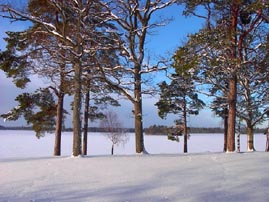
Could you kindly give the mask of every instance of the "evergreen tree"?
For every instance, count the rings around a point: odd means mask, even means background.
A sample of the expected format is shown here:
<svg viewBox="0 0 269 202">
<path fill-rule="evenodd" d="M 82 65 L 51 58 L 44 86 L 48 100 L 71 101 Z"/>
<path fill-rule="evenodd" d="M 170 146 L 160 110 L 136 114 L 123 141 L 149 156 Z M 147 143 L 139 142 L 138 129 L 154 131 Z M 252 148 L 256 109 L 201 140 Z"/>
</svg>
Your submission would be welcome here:
<svg viewBox="0 0 269 202">
<path fill-rule="evenodd" d="M 12 78 L 13 81 L 18 88 L 25 88 L 28 82 L 30 82 L 29 75 L 29 69 L 30 65 L 27 59 L 27 55 L 23 53 L 28 44 L 25 44 L 25 43 L 27 32 L 25 31 L 21 32 L 7 32 L 8 37 L 4 38 L 7 43 L 6 50 L 1 52 L 0 53 L 0 69 L 3 70 L 8 78 Z"/>
<path fill-rule="evenodd" d="M 254 142 L 254 129 L 256 125 L 260 124 L 265 121 L 265 117 L 268 111 L 269 103 L 269 99 L 268 95 L 269 84 L 266 78 L 268 70 L 268 65 L 264 66 L 264 61 L 268 60 L 267 55 L 263 52 L 266 51 L 266 46 L 268 46 L 266 40 L 268 33 L 268 26 L 259 26 L 252 35 L 245 39 L 244 44 L 243 50 L 244 54 L 244 64 L 240 68 L 240 72 L 238 72 L 238 102 L 237 113 L 239 118 L 245 121 L 247 129 L 247 151 L 255 151 Z"/>
<path fill-rule="evenodd" d="M 46 87 L 52 89 L 58 99 L 57 104 L 55 139 L 54 151 L 54 155 L 61 155 L 61 133 L 64 114 L 63 103 L 65 94 L 72 91 L 66 87 L 70 84 L 66 76 L 68 71 L 71 71 L 67 67 L 65 60 L 63 60 L 64 50 L 62 49 L 59 51 L 57 44 L 59 41 L 42 33 L 42 29 L 36 22 L 33 25 L 23 32 L 9 32 L 8 38 L 6 38 L 7 44 L 6 50 L 2 53 L 1 60 L 1 69 L 5 71 L 8 77 L 12 77 L 18 87 L 25 87 L 26 83 L 25 81 L 30 81 L 30 76 L 35 74 L 52 82 Z M 58 17 L 49 5 L 48 3 L 43 2 L 41 8 L 36 1 L 30 1 L 28 7 L 29 11 L 35 15 L 43 15 L 46 13 L 50 12 L 50 20 L 55 21 Z M 38 12 L 36 7 L 34 6 L 38 6 Z"/>
<path fill-rule="evenodd" d="M 106 25 L 109 13 L 107 10 L 107 5 L 99 1 L 50 1 L 30 0 L 26 11 L 20 11 L 9 5 L 1 5 L 2 10 L 9 13 L 6 17 L 18 20 L 28 20 L 35 24 L 38 28 L 35 33 L 39 34 L 45 38 L 54 41 L 57 46 L 56 52 L 61 54 L 60 57 L 69 63 L 66 67 L 70 67 L 69 78 L 73 83 L 72 88 L 72 92 L 74 93 L 73 110 L 73 155 L 77 156 L 81 154 L 81 119 L 82 93 L 82 73 L 85 68 L 89 68 L 88 55 L 95 56 L 100 49 L 112 49 L 111 44 L 106 44 L 103 39 L 110 36 L 101 33 L 112 33 Z M 40 44 L 39 41 L 36 42 L 37 48 Z"/>
<path fill-rule="evenodd" d="M 48 89 L 37 89 L 33 94 L 28 93 L 24 93 L 16 97 L 16 101 L 19 102 L 18 106 L 14 108 L 9 112 L 0 116 L 6 120 L 17 120 L 20 116 L 24 117 L 28 124 L 32 124 L 32 129 L 36 132 L 36 136 L 39 138 L 43 136 L 45 132 L 49 132 L 53 131 L 55 124 L 56 106 L 55 102 L 51 93 Z"/>
<path fill-rule="evenodd" d="M 161 91 L 160 96 L 160 100 L 156 104 L 159 110 L 159 116 L 164 119 L 168 113 L 178 114 L 179 118 L 175 123 L 182 125 L 184 137 L 184 153 L 187 153 L 188 151 L 187 143 L 188 137 L 187 116 L 192 115 L 198 115 L 199 110 L 205 105 L 203 101 L 198 98 L 198 94 L 195 91 L 195 84 L 192 75 L 192 69 L 187 68 L 183 63 L 179 64 L 177 60 L 177 54 L 175 54 L 175 58 L 174 67 L 178 74 L 172 74 L 171 79 L 172 80 L 170 84 L 168 84 L 164 81 L 161 83 L 159 85 Z"/>
<path fill-rule="evenodd" d="M 199 57 L 199 67 L 203 73 L 200 74 L 204 77 L 205 83 L 221 84 L 221 82 L 215 82 L 216 78 L 225 78 L 225 83 L 222 89 L 227 87 L 227 91 L 223 91 L 223 93 L 227 98 L 228 108 L 227 151 L 231 152 L 235 151 L 235 134 L 236 108 L 238 94 L 237 90 L 238 84 L 238 74 L 241 68 L 244 64 L 244 42 L 248 36 L 250 36 L 262 22 L 265 9 L 268 4 L 266 3 L 247 1 L 202 1 L 179 1 L 186 3 L 186 7 L 185 14 L 195 15 L 206 19 L 206 27 L 196 34 L 191 37 L 192 39 L 190 43 L 192 47 L 196 45 L 195 52 Z M 206 10 L 206 15 L 204 16 L 199 15 L 197 9 L 198 6 L 202 6 Z"/>
</svg>

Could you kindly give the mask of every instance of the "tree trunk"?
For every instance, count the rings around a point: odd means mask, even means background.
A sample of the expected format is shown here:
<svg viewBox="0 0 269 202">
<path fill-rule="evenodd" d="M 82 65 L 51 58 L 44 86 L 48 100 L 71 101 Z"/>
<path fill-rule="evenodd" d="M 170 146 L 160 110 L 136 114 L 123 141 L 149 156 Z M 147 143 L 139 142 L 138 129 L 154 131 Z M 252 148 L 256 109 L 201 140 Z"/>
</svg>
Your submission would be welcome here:
<svg viewBox="0 0 269 202">
<path fill-rule="evenodd" d="M 135 127 L 136 145 L 136 153 L 140 153 L 144 152 L 144 145 L 143 130 L 142 113 L 142 103 L 141 101 L 139 102 L 134 104 L 134 109 L 135 123 Z"/>
<path fill-rule="evenodd" d="M 252 103 L 251 100 L 250 83 L 249 79 L 245 79 L 244 84 L 245 88 L 246 87 L 245 91 L 245 95 L 246 99 L 247 109 L 248 119 L 246 120 L 247 128 L 247 150 L 250 151 L 255 151 L 254 144 L 254 131 L 252 123 L 253 121 Z M 246 60 L 247 62 L 247 57 Z"/>
<path fill-rule="evenodd" d="M 236 106 L 237 88 L 237 82 L 236 75 L 234 75 L 233 78 L 230 79 L 229 84 L 229 89 L 228 102 L 229 106 L 228 113 L 228 122 L 227 139 L 227 152 L 234 152 L 235 150 L 235 132 L 236 114 Z"/>
<path fill-rule="evenodd" d="M 266 139 L 266 147 L 265 152 L 269 152 L 269 134 L 267 130 Z"/>
<path fill-rule="evenodd" d="M 236 107 L 237 91 L 237 87 L 236 64 L 233 64 L 232 71 L 231 69 L 232 79 L 231 77 L 229 81 L 228 100 L 228 120 L 227 141 L 227 152 L 234 152 L 235 150 L 235 133 L 236 113 Z M 235 61 L 237 58 L 237 28 L 238 22 L 239 8 L 239 4 L 237 1 L 233 1 L 231 9 L 231 26 L 229 26 L 228 30 L 228 34 L 231 44 L 231 48 L 230 59 Z"/>
<path fill-rule="evenodd" d="M 184 124 L 183 128 L 184 127 L 183 129 L 184 133 L 184 153 L 187 153 L 188 151 L 188 146 L 187 141 L 188 143 L 188 138 L 187 123 L 187 114 L 186 103 L 186 99 L 184 96 L 183 107 L 183 120 L 184 118 L 183 123 L 184 121 L 183 125 Z"/>
<path fill-rule="evenodd" d="M 224 113 L 224 146 L 223 151 L 226 152 L 227 150 L 227 140 L 228 126 L 228 110 L 226 107 L 224 110 L 225 115 Z"/>
<path fill-rule="evenodd" d="M 255 151 L 254 144 L 254 131 L 253 127 L 251 123 L 247 122 L 247 150 L 250 151 Z"/>
<path fill-rule="evenodd" d="M 141 67 L 140 66 L 136 66 L 135 69 L 135 81 L 134 98 L 135 96 L 134 107 L 135 124 L 135 128 L 136 146 L 136 153 L 140 153 L 144 152 L 144 140 L 143 133 L 142 106 L 142 101 L 141 82 L 141 76 L 140 71 Z"/>
<path fill-rule="evenodd" d="M 114 144 L 112 144 L 111 151 L 111 155 L 114 155 Z"/>
<path fill-rule="evenodd" d="M 73 113 L 73 156 L 79 156 L 81 153 L 81 117 L 80 119 L 81 111 L 81 67 L 79 63 L 78 62 L 75 66 L 74 87 L 75 94 L 74 94 Z"/>
<path fill-rule="evenodd" d="M 63 113 L 64 95 L 64 85 L 65 73 L 64 75 L 65 64 L 63 64 L 62 66 L 61 64 L 60 82 L 59 90 L 58 93 L 55 89 L 55 92 L 58 98 L 57 109 L 56 125 L 55 134 L 54 155 L 56 156 L 60 156 L 61 154 L 61 137 L 63 118 Z"/>
<path fill-rule="evenodd" d="M 241 146 L 240 142 L 241 144 L 240 139 L 240 130 L 238 130 L 237 137 L 237 152 L 240 152 L 240 144 Z"/>
<path fill-rule="evenodd" d="M 76 51 L 77 55 L 74 59 L 74 92 L 73 113 L 73 156 L 77 156 L 81 155 L 81 117 L 80 119 L 81 113 L 81 96 L 82 82 L 81 84 L 82 69 L 81 58 L 83 46 L 82 48 L 81 28 L 82 26 L 81 22 L 82 18 L 80 11 L 77 23 L 77 37 L 76 35 L 77 40 Z M 82 10 L 82 0 L 78 0 L 78 9 Z"/>
<path fill-rule="evenodd" d="M 83 136 L 83 149 L 82 153 L 83 155 L 87 155 L 87 147 L 88 127 L 89 111 L 90 94 L 90 92 L 91 91 L 87 90 L 85 98 L 85 104 L 84 115 L 84 119 Z"/>
<path fill-rule="evenodd" d="M 63 115 L 63 111 L 64 95 L 61 91 L 58 96 L 57 111 L 56 123 L 55 136 L 54 152 L 54 156 L 60 156 L 61 154 L 61 135 L 62 129 Z"/>
</svg>

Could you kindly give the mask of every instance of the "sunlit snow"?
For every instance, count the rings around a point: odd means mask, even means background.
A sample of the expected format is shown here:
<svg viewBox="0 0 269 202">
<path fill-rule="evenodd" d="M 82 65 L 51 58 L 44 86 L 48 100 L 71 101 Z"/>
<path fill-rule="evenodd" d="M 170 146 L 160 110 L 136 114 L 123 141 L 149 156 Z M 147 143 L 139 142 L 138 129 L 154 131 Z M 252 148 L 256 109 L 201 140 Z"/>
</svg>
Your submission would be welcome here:
<svg viewBox="0 0 269 202">
<path fill-rule="evenodd" d="M 133 134 L 127 144 L 115 148 L 115 156 L 109 155 L 111 145 L 108 139 L 99 133 L 89 133 L 89 156 L 77 158 L 71 157 L 72 143 L 72 133 L 64 132 L 62 139 L 62 157 L 52 157 L 54 138 L 53 134 L 47 134 L 44 138 L 36 139 L 32 131 L 12 131 L 0 130 L 0 202 L 127 202 L 222 202 L 226 201 L 237 202 L 267 202 L 269 194 L 269 153 L 263 152 L 265 148 L 265 136 L 261 134 L 255 136 L 255 146 L 258 152 L 246 152 L 226 154 L 222 152 L 223 138 L 221 134 L 210 135 L 206 134 L 192 135 L 189 140 L 189 154 L 182 154 L 182 139 L 179 143 L 168 141 L 166 136 L 145 136 L 145 147 L 150 154 L 138 155 L 134 153 L 134 138 Z M 246 151 L 246 135 L 241 137 L 241 149 Z"/>
</svg>

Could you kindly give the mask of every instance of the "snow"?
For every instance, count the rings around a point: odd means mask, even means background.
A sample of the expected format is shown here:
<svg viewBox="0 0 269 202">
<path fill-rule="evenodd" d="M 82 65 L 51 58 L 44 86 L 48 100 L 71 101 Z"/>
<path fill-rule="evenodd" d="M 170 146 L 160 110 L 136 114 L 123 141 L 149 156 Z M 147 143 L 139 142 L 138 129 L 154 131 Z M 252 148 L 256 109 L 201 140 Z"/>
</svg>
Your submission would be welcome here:
<svg viewBox="0 0 269 202">
<path fill-rule="evenodd" d="M 258 152 L 222 153 L 222 135 L 192 135 L 189 141 L 189 150 L 192 154 L 182 154 L 182 139 L 180 143 L 168 141 L 165 137 L 145 136 L 145 147 L 150 154 L 140 155 L 134 154 L 133 136 L 125 146 L 115 148 L 115 156 L 108 155 L 110 151 L 110 143 L 105 137 L 99 134 L 89 134 L 89 142 L 90 156 L 75 158 L 70 156 L 71 152 L 72 138 L 71 133 L 64 133 L 62 140 L 63 142 L 62 148 L 64 157 L 52 157 L 53 143 L 53 134 L 47 134 L 45 138 L 35 139 L 33 131 L 0 131 L 0 202 L 59 202 L 63 201 L 70 202 L 182 202 L 224 201 L 267 202 L 269 195 L 269 153 L 263 152 L 265 145 L 265 135 L 255 135 L 256 148 Z M 242 136 L 241 144 L 245 142 L 245 136 Z M 241 148 L 246 148 L 246 145 L 241 145 Z"/>
<path fill-rule="evenodd" d="M 47 157 L 53 155 L 54 138 L 54 134 L 47 134 L 39 139 L 36 138 L 34 131 L 0 130 L 0 159 L 5 158 L 36 157 Z M 191 134 L 190 138 L 188 141 L 188 152 L 190 153 L 223 152 L 223 134 Z M 167 139 L 167 136 L 152 136 L 144 135 L 145 148 L 149 154 L 183 154 L 183 137 L 180 137 L 180 142 L 171 141 Z M 89 133 L 88 138 L 88 155 L 109 155 L 111 151 L 111 143 L 108 138 L 100 133 Z M 124 145 L 115 146 L 114 153 L 117 155 L 131 155 L 135 154 L 135 139 L 134 134 L 129 134 L 130 136 L 129 141 Z M 70 156 L 72 153 L 72 140 L 73 136 L 72 132 L 63 132 L 62 139 L 62 156 Z M 254 140 L 256 151 L 264 151 L 266 144 L 266 136 L 262 134 L 256 134 Z M 247 140 L 246 135 L 241 135 L 241 151 L 245 152 L 248 151 L 247 146 Z"/>
</svg>

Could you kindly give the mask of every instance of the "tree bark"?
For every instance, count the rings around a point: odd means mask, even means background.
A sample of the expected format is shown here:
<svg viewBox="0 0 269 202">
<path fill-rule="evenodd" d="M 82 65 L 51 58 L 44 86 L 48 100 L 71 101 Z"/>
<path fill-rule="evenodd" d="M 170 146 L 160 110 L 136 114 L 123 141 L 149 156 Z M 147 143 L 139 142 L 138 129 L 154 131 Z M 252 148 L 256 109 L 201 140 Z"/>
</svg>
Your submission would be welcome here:
<svg viewBox="0 0 269 202">
<path fill-rule="evenodd" d="M 55 136 L 54 152 L 54 156 L 60 156 L 61 154 L 61 135 L 62 129 L 63 115 L 63 111 L 64 95 L 61 91 L 58 96 L 57 111 L 56 123 Z"/>
<path fill-rule="evenodd" d="M 227 147 L 228 135 L 227 137 L 228 131 L 228 110 L 226 107 L 224 110 L 225 115 L 224 113 L 224 146 L 223 151 L 225 152 L 227 151 Z"/>
<path fill-rule="evenodd" d="M 184 126 L 183 130 L 184 132 L 184 153 L 187 153 L 188 151 L 188 142 L 187 144 L 188 140 L 188 136 L 187 125 L 187 114 L 186 103 L 186 99 L 184 95 L 183 108 L 183 117 L 184 121 L 183 119 L 184 124 L 183 122 Z"/>
<path fill-rule="evenodd" d="M 238 131 L 237 138 L 237 152 L 240 152 L 240 148 L 241 144 L 240 139 L 240 131 Z"/>
<path fill-rule="evenodd" d="M 238 124 L 237 129 L 237 152 L 240 152 L 241 148 L 240 149 L 241 145 L 240 137 L 241 133 L 241 122 L 242 121 L 238 120 L 238 122 L 237 126 Z"/>
<path fill-rule="evenodd" d="M 82 153 L 83 155 L 87 155 L 87 146 L 88 128 L 89 112 L 89 108 L 90 96 L 90 92 L 91 91 L 87 90 L 85 98 L 85 104 L 84 115 L 84 119 L 83 136 L 83 148 Z"/>
<path fill-rule="evenodd" d="M 254 144 L 254 130 L 252 124 L 247 122 L 247 150 L 250 151 L 255 151 Z"/>
<path fill-rule="evenodd" d="M 268 152 L 269 152 L 269 132 L 267 129 L 266 136 L 266 144 L 265 151 Z"/>
<path fill-rule="evenodd" d="M 251 100 L 250 83 L 249 79 L 245 79 L 244 84 L 246 86 L 245 93 L 247 108 L 248 119 L 246 120 L 247 128 L 247 150 L 250 151 L 255 151 L 254 144 L 254 136 L 253 138 L 254 133 L 253 124 L 252 125 L 253 119 L 252 105 Z M 246 60 L 247 62 L 247 57 Z"/>
<path fill-rule="evenodd" d="M 78 62 L 75 66 L 74 87 L 75 94 L 74 94 L 73 113 L 73 156 L 77 156 L 81 155 L 81 117 L 80 119 L 81 111 L 81 68 L 79 63 Z"/>
<path fill-rule="evenodd" d="M 77 56 L 75 56 L 74 63 L 74 92 L 73 113 L 73 156 L 77 156 L 81 155 L 81 117 L 80 119 L 81 113 L 81 93 L 82 85 L 81 81 L 82 71 L 81 57 L 82 53 L 82 46 L 81 29 L 82 25 L 81 23 L 82 17 L 80 12 L 77 23 L 77 37 L 76 35 L 77 41 L 76 50 Z M 78 9 L 82 10 L 82 0 L 78 0 Z"/>
<path fill-rule="evenodd" d="M 237 83 L 236 68 L 237 68 L 236 64 L 229 64 L 234 66 L 231 66 L 231 77 L 229 80 L 228 101 L 228 120 L 227 141 L 227 152 L 234 152 L 235 150 L 235 132 L 236 114 L 236 110 L 237 88 Z M 228 29 L 228 33 L 229 39 L 231 43 L 230 52 L 230 59 L 235 61 L 237 58 L 237 28 L 238 22 L 239 8 L 239 4 L 236 0 L 232 2 L 231 13 L 231 25 Z"/>
<path fill-rule="evenodd" d="M 136 146 L 136 153 L 140 153 L 144 152 L 144 143 L 143 130 L 142 103 L 141 81 L 141 77 L 140 70 L 141 68 L 138 64 L 135 68 L 135 79 L 134 98 L 135 96 L 134 104 L 134 108 L 135 124 L 135 128 Z"/>
<path fill-rule="evenodd" d="M 142 114 L 142 103 L 140 99 L 140 102 L 135 103 L 134 105 L 135 125 L 135 129 L 136 147 L 136 153 L 140 153 L 144 152 L 144 144 L 143 131 Z"/>
<path fill-rule="evenodd" d="M 227 139 L 227 152 L 234 152 L 235 150 L 235 132 L 236 114 L 236 108 L 237 82 L 236 75 L 234 75 L 232 79 L 229 82 L 229 89 L 228 102 L 229 106 L 228 113 L 228 122 Z"/>
</svg>

